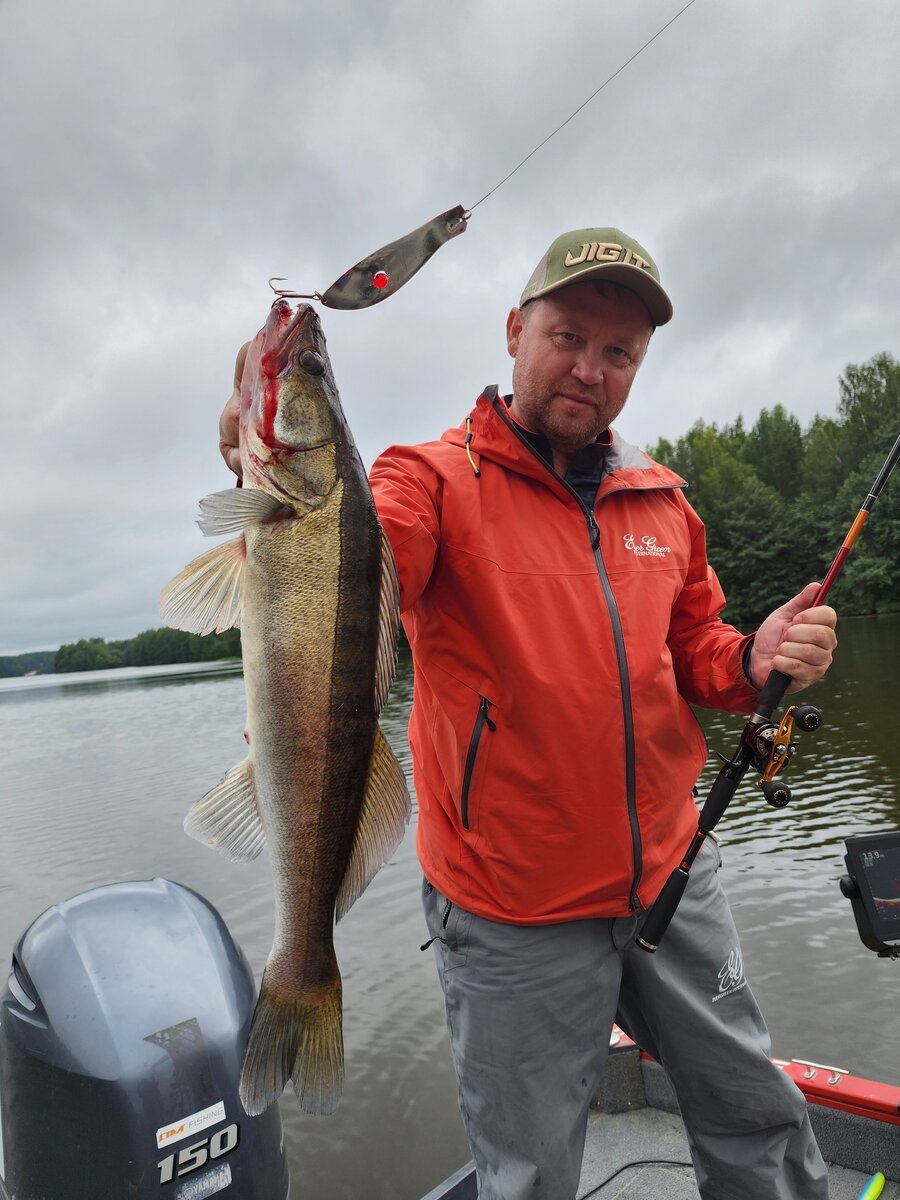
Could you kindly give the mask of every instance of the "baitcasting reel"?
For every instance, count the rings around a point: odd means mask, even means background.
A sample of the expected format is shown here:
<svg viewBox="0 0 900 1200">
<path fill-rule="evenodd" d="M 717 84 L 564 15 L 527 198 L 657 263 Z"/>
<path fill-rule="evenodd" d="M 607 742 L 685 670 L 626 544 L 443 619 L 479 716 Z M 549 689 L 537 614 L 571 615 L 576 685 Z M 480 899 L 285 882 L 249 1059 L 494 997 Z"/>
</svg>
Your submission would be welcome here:
<svg viewBox="0 0 900 1200">
<path fill-rule="evenodd" d="M 748 726 L 746 732 L 748 736 L 747 749 L 751 764 L 760 776 L 757 782 L 767 803 L 774 808 L 782 808 L 788 804 L 791 798 L 791 790 L 776 778 L 789 764 L 798 745 L 793 736 L 795 724 L 802 732 L 813 732 L 822 725 L 822 712 L 809 704 L 787 707 L 777 726 L 772 722 Z"/>
</svg>

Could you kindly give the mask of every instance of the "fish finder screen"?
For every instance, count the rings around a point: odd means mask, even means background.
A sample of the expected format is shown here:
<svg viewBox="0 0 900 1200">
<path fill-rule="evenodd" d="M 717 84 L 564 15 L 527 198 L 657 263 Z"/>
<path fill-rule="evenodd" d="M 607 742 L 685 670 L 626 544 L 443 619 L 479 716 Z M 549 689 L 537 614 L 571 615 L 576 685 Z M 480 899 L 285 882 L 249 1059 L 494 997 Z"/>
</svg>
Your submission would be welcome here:
<svg viewBox="0 0 900 1200">
<path fill-rule="evenodd" d="M 900 939 L 900 846 L 862 849 L 858 861 L 864 879 L 859 881 L 871 898 L 872 905 L 886 936 Z"/>
<path fill-rule="evenodd" d="M 844 859 L 849 873 L 840 882 L 841 892 L 852 901 L 857 926 L 862 941 L 869 949 L 877 950 L 880 956 L 900 957 L 900 831 L 855 835 L 844 839 L 848 851 Z"/>
</svg>

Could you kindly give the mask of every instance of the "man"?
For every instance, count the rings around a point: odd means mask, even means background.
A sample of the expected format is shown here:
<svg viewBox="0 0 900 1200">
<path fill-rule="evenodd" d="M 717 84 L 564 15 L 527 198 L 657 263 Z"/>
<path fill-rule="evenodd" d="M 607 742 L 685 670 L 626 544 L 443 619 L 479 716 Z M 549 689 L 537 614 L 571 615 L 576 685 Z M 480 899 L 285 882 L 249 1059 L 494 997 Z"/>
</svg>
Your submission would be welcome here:
<svg viewBox="0 0 900 1200">
<path fill-rule="evenodd" d="M 815 583 L 773 613 L 750 639 L 720 621 L 724 596 L 706 560 L 703 525 L 683 497 L 682 480 L 624 441 L 609 427 L 623 408 L 654 329 L 673 315 L 656 266 L 642 246 L 616 229 L 586 229 L 558 237 L 540 262 L 507 323 L 508 350 L 515 361 L 510 399 L 487 388 L 464 423 L 434 443 L 386 450 L 370 472 L 376 504 L 397 561 L 404 624 L 414 653 L 415 685 L 410 731 L 419 814 L 417 846 L 425 877 L 424 906 L 444 992 L 462 1114 L 477 1166 L 481 1200 L 562 1200 L 576 1195 L 589 1102 L 597 1088 L 614 1018 L 666 1068 L 676 1090 L 705 1200 L 823 1200 L 828 1182 L 799 1091 L 770 1061 L 767 1030 L 743 975 L 737 935 L 717 879 L 719 848 L 709 838 L 693 867 L 686 893 L 657 954 L 647 955 L 633 941 L 645 914 L 697 828 L 692 788 L 708 753 L 690 703 L 747 713 L 771 667 L 793 676 L 792 691 L 823 677 L 836 644 L 833 609 L 812 607 Z M 235 469 L 235 397 L 222 415 L 222 450 Z"/>
</svg>

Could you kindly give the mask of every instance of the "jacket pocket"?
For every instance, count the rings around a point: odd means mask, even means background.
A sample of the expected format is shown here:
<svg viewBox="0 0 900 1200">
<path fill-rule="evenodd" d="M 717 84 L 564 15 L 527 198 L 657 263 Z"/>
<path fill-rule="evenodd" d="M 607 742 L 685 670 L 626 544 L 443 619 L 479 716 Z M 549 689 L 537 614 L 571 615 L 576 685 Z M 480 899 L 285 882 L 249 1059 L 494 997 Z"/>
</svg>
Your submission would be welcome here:
<svg viewBox="0 0 900 1200">
<path fill-rule="evenodd" d="M 466 965 L 469 948 L 468 938 L 472 915 L 469 911 L 461 908 L 445 897 L 426 881 L 423 891 L 423 906 L 429 938 L 420 948 L 423 952 L 434 945 L 440 970 L 444 972 Z"/>
<path fill-rule="evenodd" d="M 470 817 L 470 799 L 471 787 L 477 761 L 486 731 L 492 734 L 496 731 L 496 724 L 490 716 L 491 701 L 482 696 L 468 745 L 462 779 L 460 801 L 460 810 L 462 825 L 467 830 L 471 830 Z"/>
</svg>

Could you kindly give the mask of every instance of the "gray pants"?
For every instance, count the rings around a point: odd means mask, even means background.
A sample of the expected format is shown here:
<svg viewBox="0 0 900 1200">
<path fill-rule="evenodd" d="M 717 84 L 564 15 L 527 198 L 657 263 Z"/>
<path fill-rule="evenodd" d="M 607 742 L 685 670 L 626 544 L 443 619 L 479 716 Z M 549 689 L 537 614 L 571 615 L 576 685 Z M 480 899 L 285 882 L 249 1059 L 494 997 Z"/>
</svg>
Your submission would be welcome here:
<svg viewBox="0 0 900 1200">
<path fill-rule="evenodd" d="M 687 1132 L 700 1193 L 704 1200 L 825 1200 L 828 1194 L 827 1172 L 810 1128 L 805 1099 L 789 1078 L 771 1063 L 768 1031 L 744 976 L 736 930 L 716 873 L 721 862 L 715 841 L 708 839 L 692 869 L 686 893 L 658 951 L 651 956 L 633 945 L 640 918 L 596 919 L 541 926 L 514 926 L 487 921 L 451 904 L 426 882 L 423 903 L 444 993 L 461 1110 L 478 1175 L 480 1200 L 573 1200 L 579 1182 L 589 1103 L 599 1087 L 613 1020 L 664 1067 L 674 1087 Z"/>
</svg>

